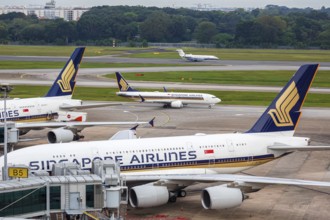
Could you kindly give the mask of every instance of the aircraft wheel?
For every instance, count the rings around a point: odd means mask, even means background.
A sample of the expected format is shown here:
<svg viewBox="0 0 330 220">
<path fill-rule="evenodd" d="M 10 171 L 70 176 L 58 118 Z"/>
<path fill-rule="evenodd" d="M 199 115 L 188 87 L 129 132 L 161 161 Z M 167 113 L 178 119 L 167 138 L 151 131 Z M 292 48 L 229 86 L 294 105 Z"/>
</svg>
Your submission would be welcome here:
<svg viewBox="0 0 330 220">
<path fill-rule="evenodd" d="M 184 197 L 188 194 L 187 193 L 185 190 L 181 190 L 178 192 L 178 196 L 180 197 Z"/>
<path fill-rule="evenodd" d="M 172 196 L 169 198 L 169 202 L 173 203 L 176 202 L 177 198 L 177 196 Z"/>
</svg>

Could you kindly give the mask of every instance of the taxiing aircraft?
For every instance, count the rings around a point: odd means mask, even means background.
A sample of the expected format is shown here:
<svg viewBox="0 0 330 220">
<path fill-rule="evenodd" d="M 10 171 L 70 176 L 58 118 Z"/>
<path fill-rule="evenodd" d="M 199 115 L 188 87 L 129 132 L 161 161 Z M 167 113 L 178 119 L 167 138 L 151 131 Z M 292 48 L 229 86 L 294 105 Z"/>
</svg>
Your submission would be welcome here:
<svg viewBox="0 0 330 220">
<path fill-rule="evenodd" d="M 252 192 L 260 189 L 262 185 L 275 184 L 325 186 L 330 188 L 330 182 L 314 181 L 256 176 L 249 176 L 232 174 L 273 160 L 296 150 L 329 150 L 330 146 L 308 146 L 311 139 L 303 137 L 292 137 L 301 116 L 300 110 L 318 68 L 318 64 L 302 65 L 283 89 L 257 121 L 251 129 L 244 133 L 220 134 L 209 135 L 201 134 L 186 136 L 112 140 L 102 141 L 67 143 L 51 145 L 39 145 L 17 150 L 8 154 L 8 162 L 12 164 L 23 164 L 29 166 L 32 171 L 51 171 L 52 164 L 64 162 L 76 162 L 84 169 L 90 169 L 94 160 L 103 160 L 112 159 L 120 162 L 121 172 L 127 184 L 134 183 L 134 187 L 130 188 L 129 197 L 130 202 L 133 207 L 149 207 L 162 205 L 170 201 L 175 201 L 178 196 L 186 196 L 184 188 L 197 182 L 224 182 L 224 184 L 205 188 L 201 194 L 201 201 L 204 209 L 221 209 L 239 206 L 246 197 L 244 193 Z M 137 181 L 144 184 L 136 185 Z M 2 157 L 0 163 L 4 163 Z"/>
<path fill-rule="evenodd" d="M 186 105 L 191 104 L 201 104 L 208 105 L 210 108 L 217 103 L 221 101 L 220 99 L 213 95 L 204 93 L 193 93 L 171 92 L 167 92 L 165 88 L 163 92 L 141 92 L 132 88 L 120 73 L 116 72 L 117 81 L 120 92 L 115 93 L 119 96 L 125 97 L 132 98 L 136 100 L 140 100 L 141 102 L 152 103 L 159 103 L 164 105 L 164 107 L 181 108 Z"/>
<path fill-rule="evenodd" d="M 219 58 L 215 56 L 211 55 L 199 55 L 187 54 L 186 55 L 182 49 L 177 49 L 176 51 L 178 52 L 181 58 L 185 60 L 194 62 L 198 62 L 206 60 L 219 60 Z"/>
<path fill-rule="evenodd" d="M 71 56 L 54 82 L 52 86 L 44 97 L 19 99 L 17 98 L 6 101 L 6 113 L 4 110 L 4 102 L 0 101 L 0 122 L 3 122 L 5 117 L 7 121 L 11 121 L 16 122 L 16 127 L 19 131 L 20 135 L 24 135 L 31 130 L 39 130 L 45 128 L 57 128 L 47 133 L 49 143 L 66 142 L 76 140 L 82 137 L 78 134 L 83 128 L 98 125 L 120 125 L 145 124 L 149 122 L 84 122 L 86 119 L 86 113 L 72 111 L 74 110 L 108 106 L 113 105 L 120 105 L 117 103 L 83 104 L 82 100 L 72 99 L 72 96 L 76 83 L 75 79 L 85 50 L 84 46 L 76 49 Z M 55 121 L 57 122 L 46 123 L 44 122 Z"/>
</svg>

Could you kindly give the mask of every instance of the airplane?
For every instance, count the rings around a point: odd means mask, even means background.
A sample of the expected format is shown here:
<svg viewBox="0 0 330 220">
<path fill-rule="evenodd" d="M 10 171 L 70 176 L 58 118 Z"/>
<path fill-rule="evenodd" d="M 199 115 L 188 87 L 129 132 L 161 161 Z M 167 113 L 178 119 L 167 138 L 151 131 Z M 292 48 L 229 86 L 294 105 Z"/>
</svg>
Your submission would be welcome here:
<svg viewBox="0 0 330 220">
<path fill-rule="evenodd" d="M 78 163 L 84 169 L 91 169 L 93 160 L 103 160 L 112 159 L 120 163 L 121 174 L 128 185 L 135 185 L 129 189 L 129 201 L 132 207 L 153 207 L 176 201 L 176 197 L 184 197 L 186 193 L 184 188 L 197 182 L 224 182 L 219 185 L 208 187 L 202 190 L 201 197 L 202 206 L 206 209 L 219 209 L 232 208 L 240 205 L 247 198 L 246 193 L 251 193 L 261 189 L 264 185 L 275 184 L 330 187 L 330 182 L 295 179 L 239 175 L 234 173 L 263 164 L 281 157 L 297 150 L 330 150 L 330 146 L 309 146 L 310 138 L 293 136 L 301 116 L 301 108 L 318 68 L 318 64 L 302 65 L 295 74 L 252 127 L 244 133 L 220 134 L 207 135 L 201 134 L 186 136 L 125 139 L 84 142 L 76 142 L 50 145 L 50 144 L 39 145 L 16 150 L 8 154 L 8 163 L 13 164 L 29 165 L 30 171 L 51 171 L 52 164 L 64 162 Z M 3 156 L 0 160 L 0 168 L 3 164 Z"/>
<path fill-rule="evenodd" d="M 204 93 L 193 93 L 171 92 L 167 92 L 166 88 L 164 88 L 164 92 L 141 92 L 137 90 L 133 89 L 119 72 L 116 72 L 116 76 L 118 85 L 120 91 L 115 93 L 116 95 L 124 97 L 132 98 L 136 100 L 141 100 L 141 102 L 152 103 L 160 103 L 164 105 L 164 107 L 181 108 L 186 105 L 191 104 L 206 104 L 210 108 L 217 103 L 221 101 L 220 99 L 213 95 Z"/>
<path fill-rule="evenodd" d="M 75 79 L 86 47 L 79 47 L 81 48 L 76 48 L 47 93 L 44 97 L 32 98 L 26 98 L 22 99 L 16 98 L 10 100 L 6 100 L 6 113 L 4 110 L 4 102 L 0 101 L 0 122 L 3 122 L 5 117 L 7 121 L 11 121 L 15 123 L 20 135 L 23 135 L 27 133 L 31 130 L 39 130 L 45 128 L 57 128 L 47 133 L 48 141 L 51 143 L 66 142 L 75 140 L 79 140 L 82 136 L 78 134 L 83 128 L 98 125 L 121 125 L 146 124 L 149 122 L 86 122 L 86 113 L 72 111 L 79 109 L 84 109 L 114 105 L 119 105 L 119 103 L 110 103 L 84 104 L 82 100 L 72 99 L 72 96 L 76 83 Z M 52 122 L 53 123 L 46 123 L 44 122 Z"/>
<path fill-rule="evenodd" d="M 177 51 L 182 59 L 189 61 L 196 62 L 200 62 L 206 60 L 219 60 L 219 58 L 215 56 L 211 55 L 199 55 L 187 54 L 186 55 L 182 49 L 178 49 L 175 51 Z"/>
</svg>

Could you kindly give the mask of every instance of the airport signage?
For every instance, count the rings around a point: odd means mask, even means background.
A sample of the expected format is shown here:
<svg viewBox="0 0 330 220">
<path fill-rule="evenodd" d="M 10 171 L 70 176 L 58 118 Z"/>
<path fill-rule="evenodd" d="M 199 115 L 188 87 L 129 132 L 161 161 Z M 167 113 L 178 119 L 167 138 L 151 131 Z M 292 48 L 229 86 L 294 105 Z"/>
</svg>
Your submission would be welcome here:
<svg viewBox="0 0 330 220">
<path fill-rule="evenodd" d="M 14 178 L 28 178 L 28 168 L 24 167 L 8 167 L 8 176 Z"/>
</svg>

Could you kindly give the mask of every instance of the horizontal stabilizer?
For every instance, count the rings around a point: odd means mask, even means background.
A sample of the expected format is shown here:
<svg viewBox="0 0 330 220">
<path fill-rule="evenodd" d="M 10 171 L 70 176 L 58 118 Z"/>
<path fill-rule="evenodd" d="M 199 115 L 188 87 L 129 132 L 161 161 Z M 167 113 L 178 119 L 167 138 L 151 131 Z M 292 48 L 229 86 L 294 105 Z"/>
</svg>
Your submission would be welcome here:
<svg viewBox="0 0 330 220">
<path fill-rule="evenodd" d="M 273 146 L 269 146 L 268 149 L 278 151 L 315 151 L 330 150 L 330 146 L 298 146 L 280 145 L 275 145 Z"/>
<path fill-rule="evenodd" d="M 136 130 L 135 130 L 129 129 L 131 130 L 125 130 L 119 131 L 110 138 L 109 140 L 119 140 L 130 139 L 134 139 L 138 138 L 136 136 Z"/>
</svg>

